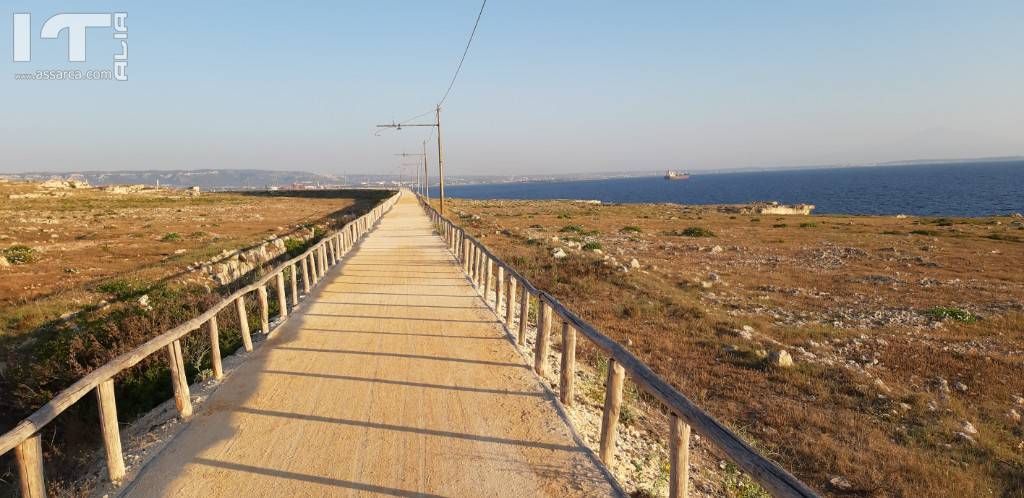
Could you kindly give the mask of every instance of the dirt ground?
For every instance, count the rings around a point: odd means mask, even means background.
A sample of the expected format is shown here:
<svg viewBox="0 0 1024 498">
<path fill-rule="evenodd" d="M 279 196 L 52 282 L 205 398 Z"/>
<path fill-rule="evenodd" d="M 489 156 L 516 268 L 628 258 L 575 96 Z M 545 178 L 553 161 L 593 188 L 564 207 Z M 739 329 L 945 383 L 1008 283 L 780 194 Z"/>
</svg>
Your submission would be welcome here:
<svg viewBox="0 0 1024 498">
<path fill-rule="evenodd" d="M 1024 496 L 1024 375 L 1024 221 L 1020 217 L 964 218 L 757 215 L 724 206 L 612 205 L 566 201 L 451 201 L 448 213 L 534 282 L 629 348 L 681 391 L 817 489 L 834 496 Z M 740 479 L 725 483 L 727 494 L 758 497 L 761 491 Z M 793 357 L 793 367 L 781 367 L 771 361 L 783 349 Z M 652 426 L 656 439 L 663 427 Z"/>
<path fill-rule="evenodd" d="M 53 319 L 112 297 L 97 286 L 117 276 L 150 282 L 183 276 L 194 262 L 206 260 L 224 251 L 247 247 L 274 236 L 284 237 L 362 208 L 374 201 L 349 198 L 307 197 L 279 195 L 207 193 L 192 195 L 187 191 L 166 189 L 129 193 L 113 193 L 98 189 L 45 189 L 37 183 L 0 183 L 0 249 L 5 250 L 6 267 L 0 261 L 0 337 L 22 335 Z M 23 246 L 30 251 L 29 261 L 18 264 L 9 252 Z"/>
</svg>

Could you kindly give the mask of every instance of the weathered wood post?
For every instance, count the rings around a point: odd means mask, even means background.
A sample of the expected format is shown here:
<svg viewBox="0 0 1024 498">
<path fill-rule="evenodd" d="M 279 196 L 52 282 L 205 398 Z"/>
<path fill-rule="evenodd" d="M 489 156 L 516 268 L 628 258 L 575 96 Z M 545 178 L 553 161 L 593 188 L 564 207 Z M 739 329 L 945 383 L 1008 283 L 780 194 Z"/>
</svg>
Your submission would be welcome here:
<svg viewBox="0 0 1024 498">
<path fill-rule="evenodd" d="M 482 286 L 484 302 L 486 306 L 490 307 L 490 285 L 492 270 L 492 262 L 490 257 L 485 252 L 483 259 L 483 288 Z"/>
<path fill-rule="evenodd" d="M 670 498 L 686 498 L 688 494 L 689 454 L 689 442 L 691 429 L 689 425 L 684 422 L 674 412 L 670 414 L 670 435 L 669 439 L 670 459 L 670 471 L 669 494 Z"/>
<path fill-rule="evenodd" d="M 547 358 L 550 347 L 551 307 L 544 300 L 538 296 L 538 317 L 537 334 L 535 348 L 535 363 L 534 367 L 537 374 L 543 378 L 547 376 L 548 370 L 548 363 Z"/>
<path fill-rule="evenodd" d="M 574 393 L 576 354 L 576 330 L 566 321 L 562 321 L 562 347 L 560 381 L 560 399 L 563 405 L 571 407 L 574 403 Z"/>
<path fill-rule="evenodd" d="M 286 297 L 284 274 L 283 276 L 283 270 L 277 273 L 275 278 L 276 282 L 276 290 L 279 309 L 280 307 L 279 314 L 280 318 L 283 319 L 288 316 L 288 307 Z"/>
<path fill-rule="evenodd" d="M 268 296 L 266 288 L 266 282 L 260 284 L 258 288 L 257 288 L 260 311 L 261 327 L 262 334 L 269 334 L 269 313 Z"/>
<path fill-rule="evenodd" d="M 299 298 L 297 284 L 297 263 L 292 263 L 290 270 L 290 285 L 292 306 L 293 308 L 298 305 Z"/>
<path fill-rule="evenodd" d="M 183 419 L 189 418 L 193 412 L 183 358 L 181 347 L 180 340 L 174 340 L 167 348 L 176 406 L 180 416 Z"/>
<path fill-rule="evenodd" d="M 111 482 L 118 483 L 126 476 L 118 423 L 113 379 L 109 379 L 102 382 L 97 386 L 96 391 L 102 436 L 105 448 L 108 476 Z"/>
<path fill-rule="evenodd" d="M 599 457 L 604 464 L 610 467 L 615 455 L 615 445 L 617 434 L 617 429 L 620 413 L 625 372 L 623 367 L 611 357 L 608 362 L 608 372 L 600 438 Z"/>
<path fill-rule="evenodd" d="M 469 248 L 468 244 L 465 243 L 465 239 L 463 239 L 462 248 L 462 262 L 463 268 L 465 273 L 469 273 L 470 255 Z"/>
<path fill-rule="evenodd" d="M 318 283 L 319 279 L 315 257 L 315 251 L 311 251 L 306 258 L 309 262 L 310 272 L 312 285 L 314 286 Z"/>
<path fill-rule="evenodd" d="M 220 347 L 219 342 L 219 327 L 217 317 L 213 316 L 208 322 L 209 336 L 211 347 L 210 351 L 211 365 L 214 378 L 218 380 L 223 378 L 223 371 Z"/>
<path fill-rule="evenodd" d="M 513 326 L 514 316 L 513 303 L 515 302 L 516 294 L 516 280 L 510 272 L 508 277 L 507 288 L 508 288 L 505 300 L 505 314 L 506 324 L 509 329 Z"/>
<path fill-rule="evenodd" d="M 503 291 L 505 286 L 505 275 L 504 268 L 501 264 L 497 264 L 497 274 L 495 284 L 495 297 L 494 310 L 500 321 L 506 321 L 502 317 L 502 305 L 501 307 Z"/>
<path fill-rule="evenodd" d="M 310 290 L 310 275 L 308 262 L 308 258 L 303 257 L 301 261 L 302 270 L 303 278 L 303 288 L 305 294 L 309 294 Z"/>
<path fill-rule="evenodd" d="M 530 294 L 530 292 L 524 283 L 521 294 L 519 323 L 518 344 L 521 346 L 525 344 L 528 322 L 528 317 Z"/>
<path fill-rule="evenodd" d="M 20 478 L 19 484 L 22 498 L 46 498 L 45 481 L 43 470 L 43 458 L 40 433 L 36 433 L 24 441 L 15 448 L 15 457 Z"/>
<path fill-rule="evenodd" d="M 247 352 L 253 352 L 253 347 L 244 299 L 244 296 L 241 296 L 236 299 L 236 308 L 240 323 L 240 331 L 243 342 L 244 348 Z"/>
<path fill-rule="evenodd" d="M 483 281 L 484 257 L 484 253 L 480 244 L 477 244 L 476 249 L 476 285 L 478 289 L 482 287 Z"/>
</svg>

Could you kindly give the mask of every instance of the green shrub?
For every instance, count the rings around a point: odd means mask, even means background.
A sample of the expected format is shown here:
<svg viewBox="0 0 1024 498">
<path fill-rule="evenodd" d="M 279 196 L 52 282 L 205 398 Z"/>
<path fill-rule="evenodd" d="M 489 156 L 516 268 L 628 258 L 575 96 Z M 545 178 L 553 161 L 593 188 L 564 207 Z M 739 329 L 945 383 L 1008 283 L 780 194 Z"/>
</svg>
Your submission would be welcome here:
<svg viewBox="0 0 1024 498">
<path fill-rule="evenodd" d="M 37 261 L 39 256 L 37 251 L 30 247 L 23 245 L 14 245 L 3 250 L 3 255 L 12 265 L 18 265 L 31 263 Z"/>
<path fill-rule="evenodd" d="M 772 224 L 773 228 L 784 228 L 788 226 L 788 225 L 784 223 L 780 223 L 778 224 Z"/>
<path fill-rule="evenodd" d="M 933 318 L 940 320 L 951 319 L 966 323 L 977 321 L 977 317 L 968 311 L 953 307 L 936 306 L 925 311 L 925 314 Z"/>
<path fill-rule="evenodd" d="M 685 229 L 677 232 L 676 234 L 681 236 L 692 237 L 715 237 L 715 234 L 710 230 L 705 228 L 699 227 L 689 227 Z"/>
<path fill-rule="evenodd" d="M 307 246 L 306 242 L 301 239 L 290 237 L 284 240 L 285 248 L 288 255 L 292 257 L 297 256 L 305 250 Z"/>
<path fill-rule="evenodd" d="M 804 222 L 799 225 L 801 229 L 802 228 L 814 228 L 818 225 L 814 222 Z"/>
<path fill-rule="evenodd" d="M 109 294 L 116 299 L 123 299 L 137 295 L 141 295 L 149 287 L 148 283 L 135 279 L 119 278 L 100 283 L 96 288 L 99 291 Z"/>
<path fill-rule="evenodd" d="M 626 226 L 620 229 L 620 231 L 624 233 L 641 233 L 642 229 L 636 226 Z"/>
<path fill-rule="evenodd" d="M 939 235 L 939 232 L 931 230 L 913 230 L 909 233 L 917 235 L 931 236 L 935 236 Z"/>
<path fill-rule="evenodd" d="M 564 233 L 580 233 L 584 231 L 582 227 L 578 225 L 565 225 L 558 231 Z"/>
<path fill-rule="evenodd" d="M 176 232 L 169 232 L 164 235 L 160 240 L 166 242 L 170 242 L 179 241 L 182 239 L 181 235 Z"/>
<path fill-rule="evenodd" d="M 602 245 L 599 242 L 593 241 L 592 242 L 588 242 L 581 247 L 585 251 L 591 251 L 598 250 L 602 249 Z"/>
</svg>

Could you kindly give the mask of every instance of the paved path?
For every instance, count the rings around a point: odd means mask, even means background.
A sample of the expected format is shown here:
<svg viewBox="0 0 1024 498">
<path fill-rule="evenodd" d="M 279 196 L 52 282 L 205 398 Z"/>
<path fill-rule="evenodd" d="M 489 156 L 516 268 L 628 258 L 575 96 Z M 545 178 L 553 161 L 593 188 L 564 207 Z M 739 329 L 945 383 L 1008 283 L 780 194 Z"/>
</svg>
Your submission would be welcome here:
<svg viewBox="0 0 1024 498">
<path fill-rule="evenodd" d="M 386 217 L 277 332 L 228 377 L 181 432 L 140 473 L 124 492 L 130 496 L 218 497 L 351 496 L 608 496 L 616 493 L 603 472 L 576 442 L 534 374 L 506 337 L 494 314 L 483 304 L 411 195 L 406 194 Z"/>
</svg>

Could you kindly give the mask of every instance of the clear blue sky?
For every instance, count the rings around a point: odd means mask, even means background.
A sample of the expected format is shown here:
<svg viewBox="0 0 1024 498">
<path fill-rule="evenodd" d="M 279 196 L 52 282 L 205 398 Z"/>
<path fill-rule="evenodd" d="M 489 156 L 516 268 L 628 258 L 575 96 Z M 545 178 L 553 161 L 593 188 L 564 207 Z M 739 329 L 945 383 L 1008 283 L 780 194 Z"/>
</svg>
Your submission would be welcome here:
<svg viewBox="0 0 1024 498">
<path fill-rule="evenodd" d="M 443 113 L 449 173 L 460 174 L 702 169 L 871 162 L 919 158 L 1024 155 L 1024 1 L 674 1 L 654 2 L 489 0 L 469 57 Z M 343 173 L 396 171 L 396 152 L 417 150 L 427 131 L 411 129 L 374 136 L 374 123 L 407 118 L 431 108 L 441 96 L 456 65 L 479 6 L 479 1 L 307 1 L 296 7 L 284 2 L 45 2 L 20 0 L 6 3 L 0 23 L 0 90 L 3 112 L 0 128 L 0 172 L 86 169 L 261 168 Z M 129 32 L 129 82 L 14 81 L 14 73 L 70 67 L 108 69 L 115 47 L 110 29 L 90 30 L 87 63 L 66 62 L 66 40 L 39 40 L 39 26 L 50 14 L 65 12 L 127 11 Z M 32 12 L 33 62 L 12 63 L 13 12 Z"/>
</svg>

